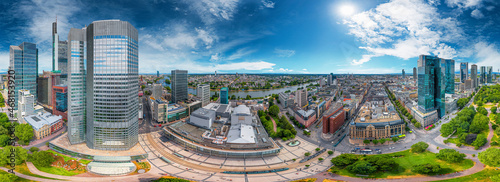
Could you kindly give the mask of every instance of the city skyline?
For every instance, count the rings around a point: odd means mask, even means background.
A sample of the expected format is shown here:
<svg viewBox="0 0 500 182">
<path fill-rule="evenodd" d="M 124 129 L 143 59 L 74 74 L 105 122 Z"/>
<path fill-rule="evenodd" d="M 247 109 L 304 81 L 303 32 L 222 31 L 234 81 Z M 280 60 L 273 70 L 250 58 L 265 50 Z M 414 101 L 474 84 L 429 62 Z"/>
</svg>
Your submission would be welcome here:
<svg viewBox="0 0 500 182">
<path fill-rule="evenodd" d="M 407 0 L 377 1 L 363 2 L 358 0 L 348 1 L 318 1 L 317 3 L 260 1 L 231 1 L 224 3 L 217 1 L 183 2 L 179 3 L 152 1 L 133 3 L 125 1 L 112 8 L 87 2 L 63 2 L 59 1 L 41 2 L 36 1 L 2 2 L 0 6 L 8 11 L 2 16 L 6 23 L 0 25 L 5 36 L 0 47 L 0 63 L 8 63 L 8 45 L 18 45 L 24 41 L 36 43 L 39 50 L 39 72 L 52 70 L 52 23 L 57 18 L 59 39 L 65 40 L 71 27 L 82 27 L 95 20 L 117 19 L 128 21 L 138 29 L 141 41 L 139 73 L 167 73 L 175 69 L 188 70 L 192 73 L 236 73 L 264 73 L 315 74 L 376 73 L 380 74 L 397 73 L 402 69 L 410 70 L 416 66 L 419 54 L 434 55 L 448 59 L 453 59 L 457 62 L 455 70 L 459 70 L 458 63 L 463 62 L 496 68 L 500 67 L 498 45 L 498 26 L 493 18 L 500 13 L 496 9 L 497 3 L 490 1 L 476 1 L 469 3 L 445 0 L 441 1 Z M 406 13 L 396 17 L 389 9 L 403 8 L 420 18 L 412 18 Z M 25 17 L 13 17 L 15 13 L 32 12 Z M 5 72 L 8 68 L 0 68 L 0 72 Z M 126 15 L 127 9 L 134 13 Z M 313 60 L 315 64 L 304 64 Z"/>
</svg>

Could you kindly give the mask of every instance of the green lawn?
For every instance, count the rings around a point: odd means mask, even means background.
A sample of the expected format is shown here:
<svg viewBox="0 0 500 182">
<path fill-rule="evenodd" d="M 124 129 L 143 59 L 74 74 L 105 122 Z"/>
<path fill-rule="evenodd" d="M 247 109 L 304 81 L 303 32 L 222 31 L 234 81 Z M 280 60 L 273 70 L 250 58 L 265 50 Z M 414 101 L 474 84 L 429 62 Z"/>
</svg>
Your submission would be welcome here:
<svg viewBox="0 0 500 182">
<path fill-rule="evenodd" d="M 488 182 L 492 181 L 490 178 L 491 176 L 500 175 L 500 170 L 490 168 L 488 169 L 484 169 L 481 171 L 477 173 L 462 177 L 445 180 L 441 180 L 438 182 L 468 182 L 472 181 L 477 182 Z"/>
<path fill-rule="evenodd" d="M 412 153 L 408 150 L 389 154 L 382 154 L 380 155 L 393 156 L 402 155 L 404 156 L 393 158 L 398 165 L 398 167 L 391 171 L 379 172 L 372 174 L 367 177 L 372 178 L 388 178 L 402 176 L 408 176 L 419 175 L 410 171 L 414 164 L 415 165 L 427 163 L 438 164 L 443 168 L 438 174 L 444 174 L 451 173 L 464 170 L 470 168 L 475 164 L 471 159 L 466 159 L 459 163 L 449 163 L 440 160 L 436 158 L 434 153 L 427 151 L 420 154 L 416 154 Z M 337 174 L 345 176 L 356 177 L 360 177 L 355 174 L 351 173 L 345 169 L 341 169 L 334 167 L 332 167 L 333 170 L 337 170 Z M 363 158 L 362 156 L 359 157 Z"/>
<path fill-rule="evenodd" d="M 24 163 L 20 165 L 16 165 L 16 169 L 13 171 L 30 176 L 41 178 L 55 180 L 62 180 L 60 179 L 52 178 L 39 175 L 35 174 L 34 174 L 30 171 L 29 170 L 26 164 L 27 163 Z"/>
<path fill-rule="evenodd" d="M 19 177 L 14 181 L 17 182 L 34 182 L 34 181 Z M 0 175 L 8 174 L 9 173 L 3 170 L 0 170 Z"/>
<path fill-rule="evenodd" d="M 47 151 L 56 155 L 59 156 L 63 157 L 63 158 L 66 162 L 70 160 L 75 160 L 81 162 L 79 163 L 87 164 L 91 162 L 90 160 L 82 159 L 79 160 L 75 158 L 71 157 L 68 156 L 57 152 L 53 150 L 47 150 Z"/>
<path fill-rule="evenodd" d="M 69 171 L 63 168 L 55 167 L 52 166 L 48 167 L 44 167 L 34 166 L 39 170 L 48 173 L 53 174 L 65 176 L 72 176 L 77 175 L 82 173 L 71 171 Z"/>
</svg>

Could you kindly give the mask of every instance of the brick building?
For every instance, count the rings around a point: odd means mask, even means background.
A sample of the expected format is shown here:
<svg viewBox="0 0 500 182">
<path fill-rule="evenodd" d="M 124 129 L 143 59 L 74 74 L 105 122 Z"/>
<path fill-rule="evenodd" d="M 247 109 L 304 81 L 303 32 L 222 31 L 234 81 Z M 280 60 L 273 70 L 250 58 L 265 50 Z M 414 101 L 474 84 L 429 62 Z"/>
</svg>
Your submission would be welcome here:
<svg viewBox="0 0 500 182">
<path fill-rule="evenodd" d="M 323 133 L 335 133 L 345 122 L 346 117 L 346 113 L 343 109 L 343 107 L 341 103 L 337 103 L 336 105 L 332 106 L 332 108 L 328 110 L 326 114 L 324 115 L 322 119 L 323 125 Z"/>
</svg>

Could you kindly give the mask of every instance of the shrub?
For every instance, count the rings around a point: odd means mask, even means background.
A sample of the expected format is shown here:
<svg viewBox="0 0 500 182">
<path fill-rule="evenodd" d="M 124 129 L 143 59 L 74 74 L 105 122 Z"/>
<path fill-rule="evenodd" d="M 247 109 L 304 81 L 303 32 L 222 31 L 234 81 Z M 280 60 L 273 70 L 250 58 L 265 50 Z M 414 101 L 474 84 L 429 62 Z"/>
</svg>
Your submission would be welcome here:
<svg viewBox="0 0 500 182">
<path fill-rule="evenodd" d="M 419 142 L 411 146 L 411 151 L 415 153 L 420 153 L 425 152 L 429 145 L 427 143 L 423 142 Z"/>
<path fill-rule="evenodd" d="M 307 152 L 304 154 L 306 157 L 311 155 L 311 153 L 309 152 Z"/>
<path fill-rule="evenodd" d="M 453 149 L 441 149 L 437 155 L 436 153 L 436 158 L 440 159 L 447 162 L 451 162 L 454 163 L 462 161 L 466 156 L 465 154 L 460 153 L 457 151 Z"/>
<path fill-rule="evenodd" d="M 483 163 L 489 166 L 496 167 L 500 167 L 500 157 L 497 156 L 500 156 L 500 149 L 496 148 L 488 148 L 488 149 L 484 151 L 479 153 L 478 156 L 479 160 Z"/>
<path fill-rule="evenodd" d="M 352 164 L 359 160 L 358 159 L 356 155 L 352 154 L 342 154 L 336 157 L 331 159 L 332 164 L 333 164 L 338 167 L 342 168 Z"/>
<path fill-rule="evenodd" d="M 334 152 L 330 150 L 331 151 L 326 152 L 330 155 L 332 155 Z"/>
<path fill-rule="evenodd" d="M 363 143 L 365 144 L 369 144 L 370 142 L 370 140 L 364 140 Z"/>
<path fill-rule="evenodd" d="M 352 173 L 359 174 L 368 175 L 366 174 L 371 174 L 377 170 L 376 166 L 374 166 L 370 163 L 366 161 L 358 161 L 353 164 L 348 166 L 347 167 L 346 169 Z"/>
<path fill-rule="evenodd" d="M 325 159 L 323 158 L 318 158 L 319 161 L 323 161 Z"/>
<path fill-rule="evenodd" d="M 35 147 L 32 147 L 28 150 L 33 153 L 39 151 L 39 148 Z"/>
<path fill-rule="evenodd" d="M 317 148 L 314 150 L 319 151 L 320 151 L 320 148 Z"/>
<path fill-rule="evenodd" d="M 423 174 L 430 174 L 439 172 L 441 170 L 441 166 L 437 164 L 425 163 L 427 164 L 414 165 L 411 170 L 416 173 Z"/>
</svg>

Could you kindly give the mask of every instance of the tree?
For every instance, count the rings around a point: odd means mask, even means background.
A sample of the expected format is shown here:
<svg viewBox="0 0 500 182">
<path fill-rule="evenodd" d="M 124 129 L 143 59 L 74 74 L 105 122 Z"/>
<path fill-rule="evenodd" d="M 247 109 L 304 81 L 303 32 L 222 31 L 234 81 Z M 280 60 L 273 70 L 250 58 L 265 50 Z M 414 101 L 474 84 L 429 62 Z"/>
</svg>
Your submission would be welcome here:
<svg viewBox="0 0 500 182">
<path fill-rule="evenodd" d="M 325 159 L 323 158 L 318 158 L 319 161 L 323 161 Z"/>
<path fill-rule="evenodd" d="M 33 153 L 32 158 L 32 160 L 31 160 L 35 166 L 44 167 L 49 167 L 51 163 L 55 161 L 54 157 L 53 156 L 50 152 L 46 151 L 41 151 Z"/>
<path fill-rule="evenodd" d="M 19 146 L 14 147 L 9 145 L 0 150 L 0 165 L 3 166 L 4 166 L 11 163 L 11 155 L 14 156 L 16 166 L 21 164 L 24 163 L 28 156 L 27 151 L 27 150 Z"/>
<path fill-rule="evenodd" d="M 436 158 L 440 159 L 447 162 L 451 162 L 454 163 L 462 161 L 466 156 L 465 154 L 460 153 L 457 151 L 453 149 L 441 149 L 437 155 L 436 153 Z"/>
<path fill-rule="evenodd" d="M 365 144 L 369 144 L 370 142 L 370 140 L 364 140 L 363 143 Z"/>
<path fill-rule="evenodd" d="M 342 154 L 336 157 L 331 159 L 332 164 L 333 164 L 338 167 L 342 168 L 352 164 L 359 160 L 358 159 L 355 154 Z"/>
<path fill-rule="evenodd" d="M 330 155 L 332 155 L 334 152 L 330 150 L 331 151 L 326 152 Z"/>
<path fill-rule="evenodd" d="M 440 131 L 443 137 L 444 135 L 444 137 L 448 136 L 453 133 L 454 129 L 455 130 L 452 123 L 445 123 L 447 124 L 443 124 L 441 127 Z"/>
<path fill-rule="evenodd" d="M 14 174 L 6 172 L 2 172 L 4 173 L 0 173 L 0 181 L 5 182 L 13 182 L 17 180 L 18 178 L 19 177 Z"/>
<path fill-rule="evenodd" d="M 8 135 L 9 133 L 8 129 L 7 129 L 1 125 L 0 126 L 0 135 Z"/>
<path fill-rule="evenodd" d="M 179 178 L 161 178 L 153 181 L 154 182 L 189 182 L 191 181 Z"/>
<path fill-rule="evenodd" d="M 441 169 L 440 165 L 436 164 L 426 163 L 427 164 L 414 165 L 412 168 L 412 172 L 418 173 L 421 174 L 427 174 L 436 173 L 440 171 Z"/>
<path fill-rule="evenodd" d="M 367 175 L 367 174 L 371 174 L 376 171 L 376 166 L 374 166 L 370 163 L 366 161 L 358 161 L 353 164 L 348 166 L 347 165 L 347 170 L 351 172 L 351 173 Z"/>
<path fill-rule="evenodd" d="M 411 151 L 415 153 L 420 153 L 425 152 L 429 145 L 427 143 L 423 142 L 419 142 L 417 143 L 412 145 L 411 147 Z"/>
<path fill-rule="evenodd" d="M 313 98 L 314 102 L 317 98 L 317 96 L 312 96 L 312 100 Z"/>
<path fill-rule="evenodd" d="M 375 145 L 379 143 L 379 141 L 377 140 L 372 140 L 373 144 L 375 144 Z"/>
<path fill-rule="evenodd" d="M 39 148 L 37 147 L 32 147 L 28 150 L 33 153 L 39 151 Z"/>
<path fill-rule="evenodd" d="M 169 79 L 165 79 L 165 81 L 163 81 L 167 84 L 170 84 L 171 83 Z"/>
<path fill-rule="evenodd" d="M 270 114 L 273 116 L 278 116 L 278 115 L 280 111 L 278 106 L 276 105 L 271 106 L 269 109 L 268 108 Z"/>
<path fill-rule="evenodd" d="M 319 148 L 314 149 L 317 151 L 318 151 L 322 150 Z"/>
<path fill-rule="evenodd" d="M 475 147 L 476 150 L 480 148 L 479 147 L 483 146 L 487 143 L 487 139 L 486 136 L 485 136 L 481 134 L 479 135 L 478 135 L 475 141 L 470 144 Z"/>
<path fill-rule="evenodd" d="M 4 135 L 0 135 L 0 147 L 4 147 L 10 144 L 10 137 L 8 135 L 2 134 Z"/>
<path fill-rule="evenodd" d="M 145 90 L 143 89 L 147 87 L 145 85 L 141 85 L 141 89 L 143 90 Z"/>
<path fill-rule="evenodd" d="M 483 163 L 489 166 L 494 167 L 500 167 L 500 157 L 497 156 L 500 156 L 500 149 L 498 148 L 488 148 L 488 149 L 484 151 L 479 153 L 478 156 L 479 160 Z"/>
<path fill-rule="evenodd" d="M 307 157 L 311 155 L 311 153 L 310 152 L 306 152 L 304 155 Z"/>
<path fill-rule="evenodd" d="M 417 128 L 420 128 L 421 127 L 421 123 L 419 122 L 417 122 L 413 125 Z"/>
<path fill-rule="evenodd" d="M 382 144 L 384 144 L 386 141 L 386 139 L 383 138 L 378 141 Z"/>
<path fill-rule="evenodd" d="M 485 116 L 487 116 L 488 112 L 485 108 L 481 106 L 482 107 L 478 107 L 477 110 L 477 112 Z"/>
<path fill-rule="evenodd" d="M 497 127 L 494 131 L 494 133 L 498 136 L 500 136 L 500 127 Z"/>
<path fill-rule="evenodd" d="M 30 140 L 32 139 L 34 134 L 33 133 L 33 128 L 28 124 L 20 124 L 16 126 L 15 129 L 14 133 L 17 138 L 19 138 L 19 140 L 20 144 L 24 144 L 28 145 Z"/>
<path fill-rule="evenodd" d="M 498 107 L 494 106 L 490 108 L 491 113 L 496 114 L 497 110 L 497 108 Z"/>
<path fill-rule="evenodd" d="M 392 139 L 393 142 L 397 142 L 399 139 L 400 138 L 394 137 Z"/>
<path fill-rule="evenodd" d="M 366 161 L 377 167 L 379 170 L 386 171 L 391 170 L 398 165 L 397 164 L 393 159 L 386 156 L 374 155 L 370 155 L 365 158 L 365 162 Z"/>
</svg>

